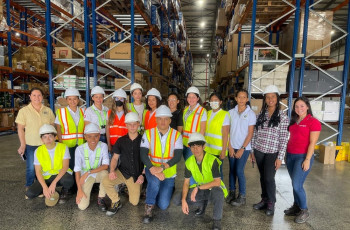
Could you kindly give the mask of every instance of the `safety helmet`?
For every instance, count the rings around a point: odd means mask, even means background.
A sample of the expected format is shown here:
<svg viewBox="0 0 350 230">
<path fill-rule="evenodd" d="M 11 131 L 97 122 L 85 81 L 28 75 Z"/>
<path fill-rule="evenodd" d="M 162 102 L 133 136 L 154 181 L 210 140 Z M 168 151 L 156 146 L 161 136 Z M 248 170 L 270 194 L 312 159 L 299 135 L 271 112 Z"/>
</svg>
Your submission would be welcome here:
<svg viewBox="0 0 350 230">
<path fill-rule="evenodd" d="M 100 133 L 100 129 L 99 126 L 93 123 L 89 123 L 86 127 L 85 125 L 84 134 L 96 133 Z"/>
<path fill-rule="evenodd" d="M 48 124 L 44 124 L 44 125 L 40 127 L 39 132 L 40 135 L 49 134 L 47 133 L 52 133 L 57 134 L 57 132 L 55 128 L 54 127 L 54 126 Z"/>
<path fill-rule="evenodd" d="M 126 92 L 122 89 L 116 89 L 118 90 L 114 91 L 112 97 L 114 98 L 118 97 L 125 98 L 126 100 L 127 96 Z"/>
<path fill-rule="evenodd" d="M 163 105 L 159 106 L 156 110 L 155 118 L 156 117 L 172 117 L 172 114 L 169 108 L 170 107 L 164 106 L 166 105 Z"/>
<path fill-rule="evenodd" d="M 96 94 L 101 94 L 105 95 L 105 92 L 103 88 L 99 86 L 96 86 L 92 88 L 91 92 L 91 96 L 95 95 Z"/>
<path fill-rule="evenodd" d="M 134 112 L 130 112 L 126 114 L 125 119 L 125 123 L 140 122 L 138 114 Z"/>
<path fill-rule="evenodd" d="M 268 93 L 278 93 L 276 94 L 280 95 L 279 91 L 277 87 L 278 86 L 272 85 L 270 85 L 266 87 L 263 93 L 263 95 L 267 94 Z"/>
<path fill-rule="evenodd" d="M 130 88 L 130 92 L 133 93 L 134 90 L 139 89 L 142 91 L 143 91 L 143 90 L 142 86 L 138 83 L 133 83 Z"/>
<path fill-rule="evenodd" d="M 162 99 L 161 94 L 160 93 L 157 89 L 153 88 L 152 88 L 147 92 L 146 97 L 147 99 L 147 97 L 153 95 L 151 96 L 155 96 L 158 97 L 161 101 Z"/>
<path fill-rule="evenodd" d="M 186 92 L 186 96 L 190 93 L 194 93 L 198 95 L 199 97 L 200 95 L 200 93 L 197 87 L 193 86 L 191 87 L 189 87 Z"/>
<path fill-rule="evenodd" d="M 65 94 L 64 95 L 66 99 L 68 96 L 78 96 L 80 98 L 81 95 L 80 94 L 78 90 L 74 88 L 69 88 L 65 90 Z"/>
<path fill-rule="evenodd" d="M 188 142 L 188 144 L 195 142 L 203 142 L 205 143 L 206 141 L 204 136 L 200 133 L 195 132 L 191 134 L 190 134 Z"/>
</svg>

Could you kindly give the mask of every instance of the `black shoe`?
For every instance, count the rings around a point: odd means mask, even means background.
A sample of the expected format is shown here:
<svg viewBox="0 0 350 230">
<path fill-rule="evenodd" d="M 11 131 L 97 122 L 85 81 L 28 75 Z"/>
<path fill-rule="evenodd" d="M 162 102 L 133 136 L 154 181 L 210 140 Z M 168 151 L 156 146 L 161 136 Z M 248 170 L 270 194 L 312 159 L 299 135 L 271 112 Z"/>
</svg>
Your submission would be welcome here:
<svg viewBox="0 0 350 230">
<path fill-rule="evenodd" d="M 243 195 L 239 194 L 237 198 L 238 199 L 236 199 L 230 203 L 232 206 L 238 207 L 246 204 L 246 199 L 245 195 Z"/>
<path fill-rule="evenodd" d="M 216 230 L 221 230 L 221 220 L 213 220 L 213 228 L 211 229 Z"/>
<path fill-rule="evenodd" d="M 258 203 L 253 205 L 253 208 L 256 210 L 263 210 L 267 208 L 267 203 L 265 199 L 263 199 Z"/>
<path fill-rule="evenodd" d="M 300 223 L 298 224 L 305 223 L 309 218 L 309 214 L 308 209 L 301 209 L 301 210 L 298 215 L 297 217 L 296 215 L 295 222 L 296 223 Z"/>
<path fill-rule="evenodd" d="M 107 209 L 106 204 L 104 200 L 104 197 L 98 197 L 98 201 L 97 204 L 98 202 L 98 207 L 100 211 L 105 212 Z"/>
<path fill-rule="evenodd" d="M 267 210 L 266 208 L 265 214 L 268 216 L 272 216 L 274 215 L 275 205 L 274 203 L 270 202 L 267 204 Z"/>
<path fill-rule="evenodd" d="M 207 200 L 205 201 L 204 201 L 202 206 L 198 208 L 195 212 L 195 216 L 199 217 L 200 216 L 204 215 L 208 202 Z"/>
<path fill-rule="evenodd" d="M 145 208 L 145 214 L 143 219 L 143 223 L 147 224 L 151 222 L 153 220 L 153 216 L 152 211 L 154 207 L 154 205 L 147 205 L 146 203 Z"/>
<path fill-rule="evenodd" d="M 111 216 L 115 215 L 122 206 L 121 202 L 119 201 L 114 203 L 113 204 L 112 202 L 111 207 L 106 213 L 107 216 Z"/>
<path fill-rule="evenodd" d="M 226 203 L 230 204 L 230 203 L 236 199 L 236 197 L 235 190 L 231 190 L 230 189 L 229 194 L 226 199 Z"/>
<path fill-rule="evenodd" d="M 294 203 L 293 206 L 292 206 L 289 208 L 285 210 L 284 211 L 285 215 L 288 216 L 297 216 L 301 210 L 298 205 Z"/>
<path fill-rule="evenodd" d="M 64 189 L 62 189 L 60 196 L 59 202 L 57 203 L 62 204 L 66 203 L 69 197 L 68 192 L 68 190 Z"/>
</svg>

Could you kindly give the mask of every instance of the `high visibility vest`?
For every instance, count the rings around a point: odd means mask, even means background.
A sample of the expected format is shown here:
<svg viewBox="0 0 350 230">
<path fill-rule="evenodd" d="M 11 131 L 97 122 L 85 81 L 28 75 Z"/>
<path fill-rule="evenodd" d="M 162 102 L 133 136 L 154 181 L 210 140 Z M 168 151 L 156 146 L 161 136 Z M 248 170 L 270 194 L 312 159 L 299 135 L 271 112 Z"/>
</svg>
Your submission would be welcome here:
<svg viewBox="0 0 350 230">
<path fill-rule="evenodd" d="M 94 111 L 98 118 L 99 122 L 99 126 L 101 129 L 105 128 L 105 127 L 107 124 L 107 113 L 104 109 L 103 111 L 103 107 L 102 105 L 103 114 L 103 118 L 101 115 L 99 111 L 93 108 L 95 107 L 91 106 L 92 110 Z"/>
<path fill-rule="evenodd" d="M 151 117 L 150 118 L 151 111 L 147 110 L 146 114 L 145 112 L 144 115 L 143 121 L 144 123 L 144 129 L 146 130 L 151 129 L 157 127 L 156 118 L 155 116 L 156 112 L 153 113 Z"/>
<path fill-rule="evenodd" d="M 167 162 L 174 157 L 175 144 L 180 135 L 180 133 L 174 129 L 170 128 L 166 141 L 164 152 L 162 152 L 162 148 L 161 141 L 159 137 L 158 129 L 157 127 L 145 131 L 146 135 L 147 138 L 150 144 L 149 152 L 149 156 L 150 160 L 154 166 L 159 166 Z M 170 178 L 176 175 L 177 170 L 176 169 L 176 165 L 173 166 L 163 171 L 165 178 Z"/>
<path fill-rule="evenodd" d="M 51 159 L 49 153 L 45 145 L 42 145 L 37 148 L 36 152 L 37 158 L 42 168 L 42 174 L 45 180 L 49 179 L 52 175 L 58 175 L 63 166 L 63 160 L 66 149 L 66 145 L 62 143 L 56 143 L 56 145 L 54 153 L 54 161 L 52 164 Z M 72 172 L 71 168 L 70 170 L 69 168 L 67 172 L 72 173 Z"/>
<path fill-rule="evenodd" d="M 56 113 L 58 117 L 59 123 L 60 121 L 62 143 L 66 144 L 69 148 L 77 146 L 75 145 L 80 145 L 84 143 L 84 117 L 83 110 L 79 108 L 80 112 L 80 116 L 78 125 L 77 127 L 67 107 L 66 108 L 62 108 L 57 110 Z"/>
<path fill-rule="evenodd" d="M 221 109 L 216 113 L 214 117 L 210 120 L 211 114 L 212 116 L 213 111 L 211 109 L 208 113 L 208 116 L 205 135 L 206 143 L 205 151 L 208 153 L 215 155 L 220 155 L 222 150 L 223 145 L 222 136 L 222 129 L 223 125 L 226 115 L 228 115 L 228 112 Z M 226 155 L 227 153 L 227 148 L 226 150 Z"/>
<path fill-rule="evenodd" d="M 185 116 L 189 108 L 189 107 L 190 106 L 186 107 L 183 113 L 183 121 L 184 125 L 183 134 L 183 145 L 188 147 L 188 140 L 191 133 L 195 132 L 199 132 L 200 128 L 201 119 L 203 114 L 205 110 L 202 106 L 198 106 L 187 118 L 187 120 L 185 120 Z"/>
<path fill-rule="evenodd" d="M 88 144 L 86 143 L 83 145 L 84 149 L 84 155 L 85 167 L 81 169 L 83 170 L 81 171 L 85 172 L 90 171 L 91 169 L 95 169 L 99 166 L 98 165 L 100 159 L 101 151 L 101 143 L 100 140 L 97 146 L 95 159 L 93 167 L 91 168 L 89 158 Z"/>
<path fill-rule="evenodd" d="M 218 158 L 210 154 L 205 154 L 203 159 L 202 162 L 202 173 L 200 170 L 197 163 L 194 155 L 190 156 L 186 161 L 185 164 L 187 168 L 191 173 L 193 177 L 197 184 L 192 184 L 194 185 L 190 186 L 191 188 L 205 184 L 212 182 L 214 179 L 212 173 L 212 167 L 215 160 L 217 161 L 219 165 L 219 170 L 222 163 Z M 228 194 L 228 192 L 226 187 L 222 180 L 221 179 L 221 184 L 220 186 L 223 191 L 225 198 Z"/>
<path fill-rule="evenodd" d="M 124 113 L 120 119 L 119 119 L 117 115 L 115 115 L 114 124 L 109 126 L 110 142 L 112 146 L 114 145 L 118 138 L 123 136 L 127 134 L 128 132 L 125 122 L 125 115 Z M 108 116 L 110 116 L 111 110 L 108 111 Z"/>
<path fill-rule="evenodd" d="M 140 122 L 139 132 L 142 133 L 143 133 L 144 127 L 143 128 L 144 124 L 144 121 L 145 115 L 148 110 L 147 111 L 146 106 L 143 102 L 144 108 L 144 109 L 142 113 L 141 119 L 142 119 Z M 127 103 L 127 106 L 128 112 L 134 112 L 138 114 L 137 110 L 135 108 L 133 103 Z"/>
</svg>

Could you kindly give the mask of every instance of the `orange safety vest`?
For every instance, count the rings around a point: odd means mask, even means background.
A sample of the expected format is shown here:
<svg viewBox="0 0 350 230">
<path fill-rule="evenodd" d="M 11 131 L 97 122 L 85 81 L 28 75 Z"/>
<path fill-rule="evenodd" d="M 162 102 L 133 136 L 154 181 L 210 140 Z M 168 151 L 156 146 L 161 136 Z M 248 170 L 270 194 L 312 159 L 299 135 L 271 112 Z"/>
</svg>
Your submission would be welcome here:
<svg viewBox="0 0 350 230">
<path fill-rule="evenodd" d="M 118 138 L 123 136 L 127 134 L 128 132 L 128 131 L 125 124 L 125 112 L 122 117 L 121 116 L 120 120 L 116 114 L 115 117 L 113 125 L 109 125 L 110 142 L 112 146 L 114 145 Z M 108 116 L 110 116 L 111 110 L 108 111 Z"/>
<path fill-rule="evenodd" d="M 155 116 L 156 112 L 153 113 L 151 117 L 150 116 L 151 111 L 147 110 L 147 111 L 144 116 L 144 126 L 145 130 L 151 129 L 157 127 L 156 118 Z"/>
<path fill-rule="evenodd" d="M 189 108 L 189 107 L 190 106 L 186 107 L 183 113 L 183 120 L 184 124 L 183 133 L 183 142 L 184 146 L 188 146 L 188 141 L 190 134 L 195 132 L 199 132 L 200 128 L 201 119 L 203 114 L 205 110 L 202 106 L 198 106 L 187 118 L 187 120 L 184 119 L 187 112 Z"/>
</svg>

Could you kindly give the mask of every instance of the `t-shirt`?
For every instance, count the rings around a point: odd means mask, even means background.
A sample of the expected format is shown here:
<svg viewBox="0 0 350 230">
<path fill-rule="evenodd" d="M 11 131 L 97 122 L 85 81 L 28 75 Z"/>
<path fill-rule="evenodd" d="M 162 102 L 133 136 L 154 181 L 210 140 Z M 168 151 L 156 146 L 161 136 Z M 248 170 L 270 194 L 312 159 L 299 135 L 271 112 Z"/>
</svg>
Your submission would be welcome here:
<svg viewBox="0 0 350 230">
<path fill-rule="evenodd" d="M 249 105 L 247 105 L 245 111 L 243 111 L 240 115 L 238 111 L 238 106 L 237 106 L 229 111 L 230 117 L 230 142 L 231 146 L 235 149 L 240 149 L 242 146 L 248 134 L 248 127 L 256 124 L 256 116 L 255 114 L 251 109 Z M 250 143 L 246 146 L 246 150 L 251 150 L 251 143 Z"/>
<path fill-rule="evenodd" d="M 133 104 L 135 109 L 137 112 L 139 116 L 140 121 L 142 121 L 143 117 L 143 112 L 145 108 L 143 102 L 141 105 L 137 105 Z"/>
<path fill-rule="evenodd" d="M 321 131 L 321 124 L 317 119 L 313 117 L 309 114 L 298 124 L 296 123 L 290 126 L 289 128 L 290 138 L 288 142 L 287 148 L 287 152 L 289 153 L 296 154 L 303 154 L 307 153 L 307 151 L 310 141 L 310 132 L 319 131 Z"/>
<path fill-rule="evenodd" d="M 222 126 L 226 126 L 230 125 L 230 119 L 229 114 L 226 114 L 224 121 L 222 125 Z M 221 109 L 216 112 L 212 112 L 210 118 L 209 117 L 209 122 L 211 122 L 211 121 L 215 116 Z"/>
<path fill-rule="evenodd" d="M 48 152 L 50 156 L 52 167 L 54 164 L 54 157 L 55 149 L 57 145 L 57 142 L 56 145 L 53 149 L 48 149 Z M 66 147 L 63 159 L 65 160 L 66 159 L 71 159 L 69 151 L 67 145 Z M 37 157 L 37 150 L 36 148 L 34 155 L 34 165 L 41 165 Z"/>
<path fill-rule="evenodd" d="M 179 126 L 183 126 L 183 117 L 182 119 L 183 114 L 182 111 L 178 110 L 177 110 L 172 113 L 172 114 L 170 127 L 176 130 L 177 130 L 178 125 Z"/>
<path fill-rule="evenodd" d="M 69 112 L 76 126 L 78 126 L 80 118 L 80 110 L 78 107 L 75 113 L 73 110 L 72 111 L 68 105 L 67 107 Z M 56 113 L 55 124 L 61 125 L 60 121 L 59 120 L 58 116 Z"/>
<path fill-rule="evenodd" d="M 84 121 L 88 121 L 95 124 L 99 126 L 99 120 L 98 116 L 95 111 L 97 111 L 100 115 L 103 121 L 104 120 L 106 119 L 106 125 L 108 119 L 107 114 L 109 109 L 106 106 L 102 105 L 102 110 L 97 109 L 94 104 L 92 106 L 86 109 L 84 116 Z M 105 128 L 101 128 L 101 130 L 100 134 L 104 134 L 106 133 Z M 105 116 L 106 114 L 106 118 Z"/>
<path fill-rule="evenodd" d="M 124 113 L 124 111 L 117 111 L 116 114 L 119 120 L 120 120 Z"/>
<path fill-rule="evenodd" d="M 221 176 L 219 168 L 219 164 L 218 164 L 217 160 L 214 160 L 211 171 L 213 176 L 213 178 L 220 178 Z M 185 170 L 185 178 L 191 178 L 192 174 L 190 170 L 189 170 L 186 165 Z M 202 160 L 201 162 L 197 162 L 197 164 L 201 173 L 202 173 Z M 206 153 L 205 153 L 203 157 L 204 160 L 204 157 Z"/>
</svg>

